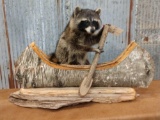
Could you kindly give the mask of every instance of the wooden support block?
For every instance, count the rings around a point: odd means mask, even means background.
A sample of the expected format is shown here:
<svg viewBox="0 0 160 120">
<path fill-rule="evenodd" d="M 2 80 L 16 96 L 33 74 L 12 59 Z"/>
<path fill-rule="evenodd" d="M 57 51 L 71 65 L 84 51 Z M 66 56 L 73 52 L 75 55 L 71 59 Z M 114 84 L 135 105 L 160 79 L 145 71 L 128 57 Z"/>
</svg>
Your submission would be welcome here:
<svg viewBox="0 0 160 120">
<path fill-rule="evenodd" d="M 134 100 L 136 97 L 136 93 L 134 89 L 133 88 L 115 87 L 97 87 L 91 88 L 88 94 L 84 97 L 80 97 L 78 94 L 78 87 L 68 87 L 66 88 L 46 88 L 26 89 L 21 89 L 18 91 L 11 94 L 9 100 L 13 103 L 20 106 L 27 107 L 39 108 L 56 109 L 61 108 L 61 107 L 73 105 L 86 102 L 93 102 L 106 103 L 110 103 L 126 101 Z"/>
</svg>

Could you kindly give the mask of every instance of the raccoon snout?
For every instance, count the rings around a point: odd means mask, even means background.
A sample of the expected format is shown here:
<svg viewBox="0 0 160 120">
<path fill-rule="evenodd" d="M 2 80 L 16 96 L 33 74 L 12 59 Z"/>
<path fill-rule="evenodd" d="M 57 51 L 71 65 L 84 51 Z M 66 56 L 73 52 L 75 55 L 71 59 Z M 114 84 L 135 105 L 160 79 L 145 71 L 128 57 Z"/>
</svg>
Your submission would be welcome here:
<svg viewBox="0 0 160 120">
<path fill-rule="evenodd" d="M 95 31 L 95 29 L 91 29 L 91 30 L 92 35 Z"/>
<path fill-rule="evenodd" d="M 95 28 L 90 26 L 86 28 L 87 33 L 92 34 L 95 32 Z"/>
</svg>

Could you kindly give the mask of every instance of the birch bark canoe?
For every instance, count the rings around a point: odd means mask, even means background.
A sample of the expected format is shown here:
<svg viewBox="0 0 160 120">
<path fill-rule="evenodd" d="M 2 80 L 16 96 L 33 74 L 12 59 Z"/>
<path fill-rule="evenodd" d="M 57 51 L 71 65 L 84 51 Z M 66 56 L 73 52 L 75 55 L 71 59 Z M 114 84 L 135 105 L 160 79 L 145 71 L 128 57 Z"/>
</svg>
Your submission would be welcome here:
<svg viewBox="0 0 160 120">
<path fill-rule="evenodd" d="M 30 88 L 53 87 L 79 87 L 83 79 L 87 76 L 90 65 L 60 65 L 53 63 L 48 60 L 48 56 L 41 51 L 35 44 L 34 42 L 27 47 L 21 55 L 16 62 L 15 69 L 15 77 L 18 82 L 25 88 Z M 93 77 L 93 82 L 92 87 L 148 87 L 153 79 L 154 75 L 154 62 L 151 56 L 146 50 L 142 49 L 139 45 L 134 42 L 133 42 L 128 45 L 128 46 L 124 51 L 124 52 L 111 62 L 107 62 L 100 64 L 97 65 L 95 73 Z"/>
</svg>

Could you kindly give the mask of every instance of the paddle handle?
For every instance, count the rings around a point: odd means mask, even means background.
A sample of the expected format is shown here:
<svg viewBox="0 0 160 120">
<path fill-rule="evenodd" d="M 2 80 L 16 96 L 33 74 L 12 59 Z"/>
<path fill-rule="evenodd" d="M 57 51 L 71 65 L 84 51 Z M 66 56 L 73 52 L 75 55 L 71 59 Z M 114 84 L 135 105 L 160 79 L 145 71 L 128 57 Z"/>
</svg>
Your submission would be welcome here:
<svg viewBox="0 0 160 120">
<path fill-rule="evenodd" d="M 100 53 L 96 53 L 95 55 L 91 66 L 87 77 L 89 79 L 91 79 L 95 71 L 96 67 L 98 63 L 98 61 L 100 57 Z M 100 41 L 98 45 L 98 48 L 102 50 L 104 46 L 106 38 L 108 34 L 109 26 L 111 25 L 104 25 L 104 27 L 101 38 L 100 37 Z"/>
<path fill-rule="evenodd" d="M 87 77 L 85 77 L 80 86 L 79 92 L 80 96 L 85 96 L 88 92 L 92 84 L 93 79 L 92 78 L 95 71 L 96 67 L 98 63 L 98 61 L 100 57 L 100 53 L 96 53 L 94 57 L 93 61 L 88 74 Z M 101 38 L 100 39 L 100 43 L 99 41 L 98 47 L 99 49 L 103 49 L 107 35 L 108 35 L 110 25 L 104 25 L 104 27 Z"/>
</svg>

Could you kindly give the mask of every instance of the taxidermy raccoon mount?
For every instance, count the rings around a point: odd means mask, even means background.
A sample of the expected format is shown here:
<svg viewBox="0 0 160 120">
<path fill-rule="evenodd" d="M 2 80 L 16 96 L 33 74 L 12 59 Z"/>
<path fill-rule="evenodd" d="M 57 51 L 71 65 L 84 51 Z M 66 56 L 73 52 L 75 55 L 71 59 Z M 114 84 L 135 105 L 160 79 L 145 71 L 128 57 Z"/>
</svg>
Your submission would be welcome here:
<svg viewBox="0 0 160 120">
<path fill-rule="evenodd" d="M 101 10 L 99 9 L 94 10 L 88 9 L 81 9 L 80 7 L 76 7 L 70 19 L 70 20 L 65 29 L 62 33 L 56 47 L 56 49 L 54 53 L 53 52 L 50 58 L 50 61 L 55 62 L 61 64 L 80 65 L 87 65 L 90 63 L 89 62 L 87 58 L 87 52 L 96 52 L 100 53 L 103 51 L 102 50 L 94 48 L 92 46 L 98 43 L 99 43 L 103 28 L 102 22 L 100 18 L 100 14 Z"/>
</svg>

